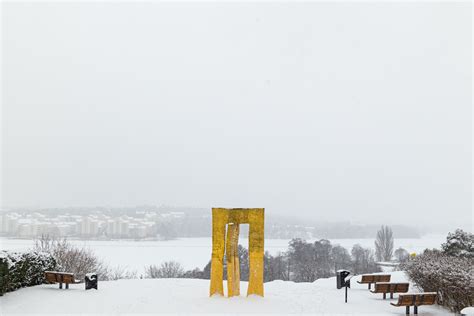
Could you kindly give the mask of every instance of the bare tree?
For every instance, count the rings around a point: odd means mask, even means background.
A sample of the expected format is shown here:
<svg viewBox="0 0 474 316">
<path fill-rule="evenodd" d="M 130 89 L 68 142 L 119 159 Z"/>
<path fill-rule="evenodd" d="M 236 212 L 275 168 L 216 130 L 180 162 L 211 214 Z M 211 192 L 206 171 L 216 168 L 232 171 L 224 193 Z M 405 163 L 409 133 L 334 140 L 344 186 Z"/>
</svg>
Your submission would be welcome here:
<svg viewBox="0 0 474 316">
<path fill-rule="evenodd" d="M 398 262 L 405 262 L 409 259 L 409 255 L 408 251 L 403 248 L 399 247 L 401 248 L 396 249 L 394 253 L 394 255 Z"/>
<path fill-rule="evenodd" d="M 83 280 L 86 273 L 97 273 L 102 280 L 110 280 L 120 276 L 127 277 L 133 277 L 134 273 L 126 273 L 122 271 L 111 269 L 100 260 L 93 251 L 87 248 L 80 248 L 73 245 L 66 239 L 58 239 L 52 238 L 48 235 L 42 235 L 39 239 L 35 240 L 35 251 L 46 252 L 52 255 L 58 263 L 58 271 L 74 273 L 75 277 L 80 280 Z"/>
<path fill-rule="evenodd" d="M 138 274 L 136 270 L 129 270 L 121 266 L 116 266 L 118 267 L 111 268 L 107 267 L 107 279 L 109 280 L 130 279 L 136 279 L 138 278 Z M 106 279 L 102 277 L 101 277 L 101 279 Z"/>
<path fill-rule="evenodd" d="M 386 226 L 382 226 L 380 230 L 377 232 L 377 236 L 375 242 L 376 257 L 378 261 L 390 261 L 392 258 L 394 246 L 393 233 L 390 227 Z"/>
<path fill-rule="evenodd" d="M 265 251 L 264 260 L 264 282 L 269 282 L 275 280 L 289 280 L 288 267 L 288 256 L 284 253 L 279 253 L 274 256 Z"/>
<path fill-rule="evenodd" d="M 35 241 L 35 245 L 34 247 L 36 251 L 41 252 L 51 253 L 53 249 L 57 243 L 57 240 L 48 235 L 47 235 L 42 234 L 41 237 L 36 239 Z"/>
<path fill-rule="evenodd" d="M 298 282 L 312 282 L 317 279 L 317 269 L 316 258 L 315 254 L 314 245 L 303 240 L 298 238 L 293 239 L 289 242 L 288 257 L 291 262 L 291 280 Z"/>
<path fill-rule="evenodd" d="M 358 244 L 353 246 L 351 252 L 353 261 L 352 264 L 352 269 L 354 274 L 368 273 L 377 272 L 381 271 L 380 267 L 377 266 L 374 259 L 373 252 L 371 249 L 365 248 Z"/>
<path fill-rule="evenodd" d="M 339 245 L 335 245 L 332 249 L 331 255 L 333 259 L 334 263 L 334 271 L 336 271 L 340 269 L 343 269 L 350 270 L 352 265 L 351 257 L 347 249 Z"/>
<path fill-rule="evenodd" d="M 172 261 L 162 263 L 158 268 L 156 265 L 152 265 L 145 267 L 145 278 L 179 278 L 183 276 L 184 270 L 182 266 L 178 262 Z"/>
</svg>

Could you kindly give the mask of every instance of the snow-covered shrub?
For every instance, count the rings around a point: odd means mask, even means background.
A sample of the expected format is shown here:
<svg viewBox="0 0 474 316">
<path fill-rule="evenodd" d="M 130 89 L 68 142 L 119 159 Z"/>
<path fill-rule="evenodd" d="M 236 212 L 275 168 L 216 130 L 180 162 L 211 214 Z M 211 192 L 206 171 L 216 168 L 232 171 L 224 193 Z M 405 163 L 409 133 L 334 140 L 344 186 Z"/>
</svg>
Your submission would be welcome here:
<svg viewBox="0 0 474 316">
<path fill-rule="evenodd" d="M 136 270 L 130 270 L 122 266 L 112 267 L 107 266 L 103 268 L 101 273 L 106 273 L 100 275 L 100 279 L 103 280 L 111 280 L 130 279 L 138 279 L 138 274 Z"/>
<path fill-rule="evenodd" d="M 474 258 L 474 234 L 466 232 L 458 228 L 454 233 L 450 233 L 448 234 L 446 243 L 442 244 L 442 248 L 443 252 L 449 255 L 467 257 Z"/>
<path fill-rule="evenodd" d="M 0 251 L 0 295 L 24 287 L 38 285 L 44 282 L 44 271 L 53 270 L 56 268 L 56 261 L 50 254 L 42 252 L 28 252 L 22 253 L 16 252 Z"/>
<path fill-rule="evenodd" d="M 155 265 L 151 265 L 145 268 L 145 278 L 181 278 L 185 272 L 182 266 L 177 262 L 173 261 L 169 261 L 161 264 L 159 267 Z"/>
<path fill-rule="evenodd" d="M 474 258 L 460 257 L 450 256 L 437 250 L 426 250 L 424 253 L 405 263 L 401 266 L 419 288 L 426 292 L 438 292 L 438 304 L 443 305 L 449 308 L 453 311 L 458 312 L 465 307 L 474 305 L 474 273 L 473 269 L 474 263 Z"/>
</svg>

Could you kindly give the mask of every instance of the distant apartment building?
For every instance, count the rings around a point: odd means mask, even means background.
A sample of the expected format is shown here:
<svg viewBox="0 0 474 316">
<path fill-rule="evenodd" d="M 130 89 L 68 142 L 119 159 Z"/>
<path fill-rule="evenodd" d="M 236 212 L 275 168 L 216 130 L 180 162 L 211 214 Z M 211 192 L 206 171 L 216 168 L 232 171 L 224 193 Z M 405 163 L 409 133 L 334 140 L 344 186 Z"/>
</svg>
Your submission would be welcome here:
<svg viewBox="0 0 474 316">
<path fill-rule="evenodd" d="M 54 212 L 50 212 L 46 211 L 45 213 L 37 212 L 19 214 L 14 212 L 0 213 L 0 234 L 10 236 L 25 238 L 35 238 L 45 234 L 54 237 L 104 238 L 130 238 L 134 239 L 155 238 L 166 235 L 174 220 L 180 220 L 185 217 L 185 212 L 176 212 L 160 213 L 147 211 L 135 212 L 135 216 L 115 214 L 108 212 L 96 212 L 87 214 L 73 214 L 63 213 L 58 215 Z"/>
<path fill-rule="evenodd" d="M 82 237 L 94 237 L 98 235 L 99 231 L 99 222 L 97 219 L 90 216 L 83 216 L 81 220 L 77 223 L 77 230 L 78 234 Z"/>
<path fill-rule="evenodd" d="M 130 219 L 125 216 L 114 219 L 108 220 L 106 224 L 106 228 L 105 232 L 108 237 L 115 238 L 128 237 L 130 232 Z"/>
<path fill-rule="evenodd" d="M 144 238 L 147 236 L 147 231 L 145 226 L 140 224 L 132 223 L 134 224 L 130 224 L 129 231 L 130 232 L 129 237 L 137 239 Z"/>
<path fill-rule="evenodd" d="M 20 215 L 15 213 L 10 213 L 12 214 L 3 214 L 0 218 L 1 223 L 0 224 L 0 233 L 10 235 L 16 235 L 16 234 L 18 230 L 19 224 L 18 222 L 21 217 Z"/>
</svg>

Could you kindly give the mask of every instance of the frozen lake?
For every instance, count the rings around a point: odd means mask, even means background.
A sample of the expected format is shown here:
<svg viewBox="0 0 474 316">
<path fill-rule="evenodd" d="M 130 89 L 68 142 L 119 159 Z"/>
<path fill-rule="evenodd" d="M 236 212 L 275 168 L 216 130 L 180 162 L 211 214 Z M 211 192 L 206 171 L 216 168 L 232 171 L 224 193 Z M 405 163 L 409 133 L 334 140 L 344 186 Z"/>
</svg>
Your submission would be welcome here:
<svg viewBox="0 0 474 316">
<path fill-rule="evenodd" d="M 211 257 L 211 238 L 182 238 L 177 240 L 165 241 L 127 241 L 123 240 L 105 241 L 79 240 L 71 240 L 72 243 L 78 246 L 90 248 L 103 260 L 112 266 L 121 266 L 131 270 L 137 270 L 139 273 L 143 271 L 144 266 L 152 264 L 159 264 L 165 261 L 173 260 L 179 262 L 187 269 L 191 269 L 198 267 L 201 269 L 207 264 Z M 427 235 L 417 239 L 395 239 L 395 248 L 402 247 L 411 252 L 421 253 L 425 248 L 440 248 L 440 245 L 445 241 L 446 235 Z M 22 251 L 31 248 L 34 244 L 34 240 L 0 238 L 0 249 L 5 250 L 13 250 Z M 333 244 L 338 244 L 346 248 L 350 251 L 353 245 L 358 243 L 364 247 L 374 248 L 374 239 L 334 239 L 329 241 Z M 287 250 L 289 240 L 285 239 L 265 239 L 265 250 L 273 254 Z M 248 238 L 240 238 L 239 243 L 246 247 L 248 246 Z"/>
</svg>

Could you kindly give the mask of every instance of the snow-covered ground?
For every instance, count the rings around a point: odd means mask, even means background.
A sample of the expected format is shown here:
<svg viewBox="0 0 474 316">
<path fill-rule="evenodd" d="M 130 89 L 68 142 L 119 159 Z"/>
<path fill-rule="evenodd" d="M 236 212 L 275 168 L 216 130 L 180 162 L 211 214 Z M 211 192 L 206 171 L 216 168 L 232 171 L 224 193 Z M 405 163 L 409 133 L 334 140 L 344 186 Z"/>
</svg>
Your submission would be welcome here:
<svg viewBox="0 0 474 316">
<path fill-rule="evenodd" d="M 179 238 L 181 239 L 166 241 L 129 241 L 125 240 L 105 241 L 95 241 L 71 240 L 75 245 L 87 247 L 94 251 L 99 257 L 112 266 L 121 266 L 141 273 L 145 265 L 149 265 L 154 264 L 158 265 L 162 262 L 172 260 L 177 261 L 187 269 L 192 269 L 196 267 L 203 268 L 210 261 L 212 243 L 211 238 Z M 417 253 L 421 252 L 426 248 L 438 248 L 446 239 L 446 235 L 427 235 L 420 238 L 408 239 L 394 239 L 395 248 L 402 247 L 408 251 Z M 0 238 L 0 250 L 12 250 L 23 251 L 30 248 L 35 244 L 32 240 Z M 333 244 L 338 244 L 346 248 L 350 251 L 354 244 L 361 244 L 363 247 L 374 248 L 374 239 L 333 239 L 329 241 Z M 273 254 L 287 250 L 289 239 L 265 239 L 265 250 Z M 246 247 L 248 246 L 248 238 L 240 238 L 239 243 Z"/>
<path fill-rule="evenodd" d="M 195 313 L 250 314 L 272 313 L 279 314 L 302 313 L 322 315 L 405 315 L 405 308 L 390 306 L 390 301 L 395 302 L 397 298 L 383 300 L 381 294 L 373 294 L 368 291 L 367 286 L 355 283 L 360 278 L 356 277 L 352 279 L 352 287 L 349 291 L 348 304 L 344 304 L 344 289 L 337 290 L 335 278 L 321 279 L 311 283 L 298 283 L 279 281 L 265 283 L 265 297 L 236 297 L 232 298 L 218 297 L 208 298 L 209 281 L 192 279 L 146 279 L 99 282 L 99 290 L 84 290 L 84 284 L 72 285 L 69 290 L 59 290 L 57 285 L 43 285 L 22 289 L 0 297 L 1 315 L 40 313 L 45 315 L 72 313 L 90 314 L 97 313 L 103 314 L 162 313 L 175 313 L 186 314 Z M 429 316 L 450 315 L 447 310 L 438 306 L 420 306 L 419 315 Z M 392 281 L 405 281 L 406 277 L 403 272 L 392 272 Z M 242 294 L 246 293 L 247 282 L 241 282 Z"/>
</svg>

